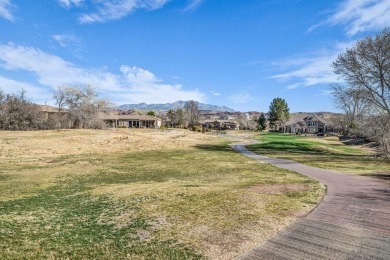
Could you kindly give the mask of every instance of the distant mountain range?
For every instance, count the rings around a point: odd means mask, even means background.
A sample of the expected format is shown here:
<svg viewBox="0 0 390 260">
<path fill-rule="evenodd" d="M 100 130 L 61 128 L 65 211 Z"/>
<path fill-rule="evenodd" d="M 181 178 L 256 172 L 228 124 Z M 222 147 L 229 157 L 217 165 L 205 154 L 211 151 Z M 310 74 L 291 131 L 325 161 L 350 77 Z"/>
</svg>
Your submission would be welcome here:
<svg viewBox="0 0 390 260">
<path fill-rule="evenodd" d="M 134 104 L 126 104 L 118 106 L 119 109 L 128 109 L 149 110 L 158 110 L 167 111 L 170 109 L 183 108 L 186 101 L 177 101 L 173 103 L 159 104 L 148 104 L 144 103 Z M 225 106 L 220 106 L 201 103 L 198 103 L 199 109 L 200 110 L 218 111 L 235 112 L 235 110 Z"/>
</svg>

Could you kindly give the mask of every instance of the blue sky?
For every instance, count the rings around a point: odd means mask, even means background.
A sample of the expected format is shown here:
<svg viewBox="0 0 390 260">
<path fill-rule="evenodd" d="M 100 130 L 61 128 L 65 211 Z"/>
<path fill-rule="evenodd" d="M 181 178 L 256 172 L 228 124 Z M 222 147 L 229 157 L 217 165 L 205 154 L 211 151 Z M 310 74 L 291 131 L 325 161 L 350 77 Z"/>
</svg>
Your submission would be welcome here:
<svg viewBox="0 0 390 260">
<path fill-rule="evenodd" d="M 329 84 L 338 80 L 330 65 L 337 56 L 356 41 L 370 35 L 374 35 L 390 25 L 390 0 L 244 0 L 72 0 L 0 0 L 0 88 L 7 93 L 25 89 L 33 102 L 53 104 L 52 91 L 58 86 L 92 84 L 102 97 L 109 97 L 115 104 L 136 103 L 164 103 L 190 99 L 217 105 L 225 105 L 240 111 L 267 111 L 272 98 L 281 97 L 286 99 L 291 111 L 335 111 L 329 92 Z"/>
</svg>

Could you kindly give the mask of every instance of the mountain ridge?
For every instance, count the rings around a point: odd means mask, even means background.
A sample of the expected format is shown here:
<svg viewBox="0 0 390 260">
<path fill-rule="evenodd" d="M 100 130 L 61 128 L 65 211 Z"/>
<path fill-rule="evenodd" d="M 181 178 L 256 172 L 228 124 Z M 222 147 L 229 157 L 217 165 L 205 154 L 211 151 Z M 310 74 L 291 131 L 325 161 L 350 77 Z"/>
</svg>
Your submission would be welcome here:
<svg viewBox="0 0 390 260">
<path fill-rule="evenodd" d="M 172 103 L 158 104 L 148 104 L 144 103 L 134 104 L 124 104 L 117 107 L 120 109 L 130 109 L 151 110 L 159 110 L 166 111 L 170 109 L 183 108 L 186 101 L 184 101 L 180 100 Z M 202 103 L 198 102 L 199 110 L 206 110 L 224 112 L 235 112 L 235 110 L 225 106 L 220 106 Z"/>
</svg>

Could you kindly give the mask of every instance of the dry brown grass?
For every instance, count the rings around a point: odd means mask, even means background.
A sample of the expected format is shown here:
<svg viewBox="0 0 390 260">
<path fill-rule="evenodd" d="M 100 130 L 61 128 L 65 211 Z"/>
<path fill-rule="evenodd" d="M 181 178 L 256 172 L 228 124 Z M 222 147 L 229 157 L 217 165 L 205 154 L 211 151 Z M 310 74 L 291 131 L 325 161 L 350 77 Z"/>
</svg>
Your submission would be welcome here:
<svg viewBox="0 0 390 260">
<path fill-rule="evenodd" d="M 122 152 L 129 151 L 145 151 L 163 149 L 178 149 L 195 145 L 208 143 L 213 139 L 217 139 L 216 135 L 206 135 L 181 129 L 168 130 L 150 129 L 113 129 L 97 131 L 84 129 L 82 130 L 64 130 L 42 131 L 19 132 L 5 131 L 1 132 L 0 145 L 0 158 L 32 158 L 32 159 L 45 157 L 49 158 L 67 155 L 93 154 L 100 153 Z"/>
<path fill-rule="evenodd" d="M 0 240 L 0 254 L 5 254 L 10 258 L 36 257 L 40 258 L 58 256 L 63 252 L 71 252 L 69 258 L 89 258 L 97 252 L 108 258 L 124 257 L 135 259 L 194 257 L 198 255 L 211 259 L 229 259 L 248 250 L 273 235 L 300 216 L 310 211 L 323 193 L 321 186 L 305 177 L 252 160 L 234 152 L 229 147 L 227 141 L 212 134 L 203 134 L 183 130 L 114 129 L 110 130 L 78 130 L 22 132 L 2 132 L 0 139 L 0 190 L 0 228 L 5 232 Z M 93 241 L 101 232 L 118 240 L 116 244 L 129 244 L 120 251 L 111 240 L 104 239 L 91 246 L 86 241 Z M 60 234 L 77 233 L 77 237 L 65 243 Z M 71 216 L 80 216 L 83 220 L 80 224 Z M 90 227 L 95 233 L 91 235 L 83 230 Z M 34 240 L 36 235 L 42 233 L 41 240 Z M 52 246 L 59 244 L 63 245 L 53 251 Z M 23 251 L 18 252 L 18 246 L 23 243 Z M 137 246 L 137 251 L 130 251 L 131 246 Z M 241 136 L 249 134 L 245 132 L 236 132 Z M 188 252 L 178 245 L 184 245 Z M 122 236 L 118 234 L 128 229 Z M 48 244 L 44 241 L 54 241 Z"/>
</svg>

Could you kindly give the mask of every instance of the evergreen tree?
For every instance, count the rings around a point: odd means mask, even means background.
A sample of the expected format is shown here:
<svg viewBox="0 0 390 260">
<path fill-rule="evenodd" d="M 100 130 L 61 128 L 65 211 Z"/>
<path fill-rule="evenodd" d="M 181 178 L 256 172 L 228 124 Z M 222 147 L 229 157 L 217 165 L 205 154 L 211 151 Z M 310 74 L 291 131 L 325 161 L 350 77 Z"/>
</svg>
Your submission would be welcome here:
<svg viewBox="0 0 390 260">
<path fill-rule="evenodd" d="M 147 115 L 155 117 L 156 115 L 157 114 L 153 111 L 149 111 L 147 114 Z"/>
<path fill-rule="evenodd" d="M 285 124 L 289 119 L 290 117 L 288 105 L 286 101 L 284 99 L 280 98 L 274 98 L 270 105 L 268 115 L 269 113 L 269 119 L 268 119 L 271 126 L 273 126 L 276 131 L 279 127 L 283 127 L 283 132 L 285 132 Z"/>
<path fill-rule="evenodd" d="M 258 130 L 262 131 L 266 129 L 267 124 L 267 120 L 264 114 L 262 113 L 258 119 L 256 121 L 258 124 L 257 129 L 258 127 Z"/>
</svg>

